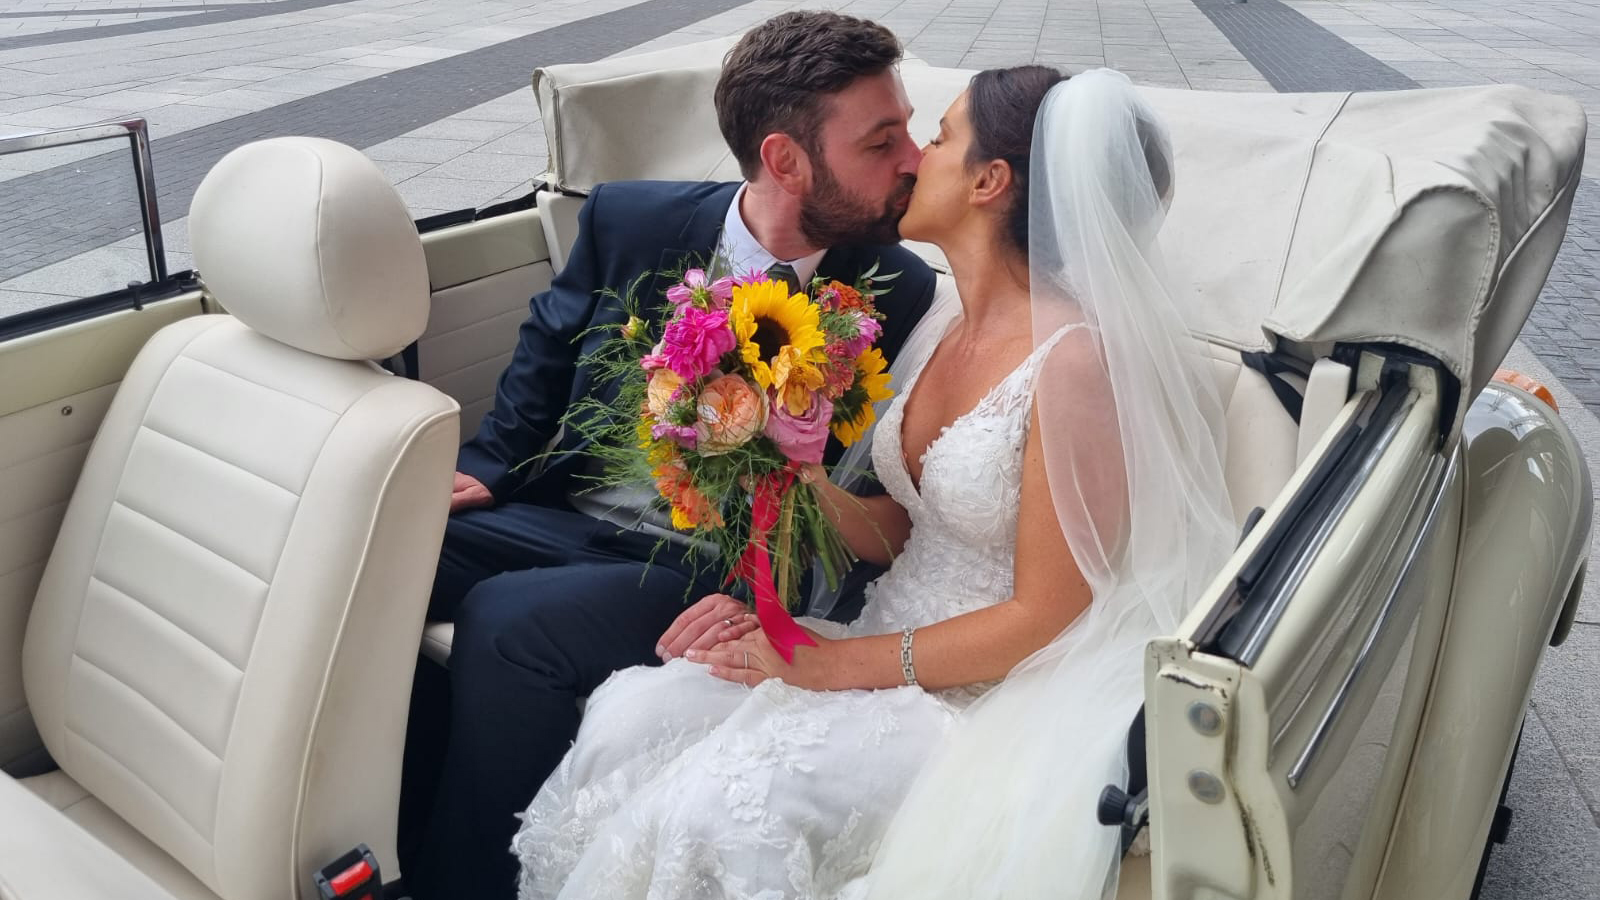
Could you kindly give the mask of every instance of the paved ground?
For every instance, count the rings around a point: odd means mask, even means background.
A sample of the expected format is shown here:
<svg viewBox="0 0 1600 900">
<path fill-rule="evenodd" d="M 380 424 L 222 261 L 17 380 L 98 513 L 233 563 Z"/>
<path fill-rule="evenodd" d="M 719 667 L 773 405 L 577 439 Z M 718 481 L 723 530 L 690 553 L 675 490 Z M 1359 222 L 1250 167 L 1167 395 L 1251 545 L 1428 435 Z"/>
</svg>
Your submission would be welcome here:
<svg viewBox="0 0 1600 900">
<path fill-rule="evenodd" d="M 797 3 L 786 0 L 234 0 L 210 3 L 151 0 L 0 0 L 0 135 L 140 115 L 151 121 L 171 268 L 189 267 L 183 214 L 200 176 L 221 154 L 249 139 L 289 133 L 319 134 L 352 143 L 377 159 L 418 217 L 525 193 L 545 163 L 544 136 L 526 77 L 536 65 L 667 47 L 734 32 Z M 823 4 L 883 20 L 919 55 L 936 64 L 978 67 L 1036 61 L 1077 69 L 1110 64 L 1144 83 L 1199 89 L 1247 91 L 1381 90 L 1505 81 L 1560 92 L 1600 110 L 1600 0 L 969 0 L 835 0 Z M 1486 897 L 1600 898 L 1600 714 L 1593 699 L 1600 676 L 1600 591 L 1589 589 L 1570 643 L 1550 655 L 1539 680 L 1511 797 L 1519 813 L 1510 843 L 1494 855 Z M 137 211 L 124 179 L 128 154 L 101 145 L 0 158 L 0 316 L 145 278 Z M 1549 378 L 1591 460 L 1600 455 L 1600 251 L 1600 190 L 1586 178 L 1566 245 L 1510 363 Z M 1600 178 L 1600 154 L 1591 152 L 1585 173 Z"/>
</svg>

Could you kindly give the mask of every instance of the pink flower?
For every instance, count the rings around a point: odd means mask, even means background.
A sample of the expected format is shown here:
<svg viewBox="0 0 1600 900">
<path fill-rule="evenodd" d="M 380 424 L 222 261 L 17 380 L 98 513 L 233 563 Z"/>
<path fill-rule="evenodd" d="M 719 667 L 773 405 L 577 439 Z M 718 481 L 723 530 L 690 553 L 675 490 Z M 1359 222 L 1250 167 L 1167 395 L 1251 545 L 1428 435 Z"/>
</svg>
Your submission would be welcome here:
<svg viewBox="0 0 1600 900">
<path fill-rule="evenodd" d="M 853 357 L 840 356 L 834 352 L 834 348 L 829 347 L 829 365 L 824 369 L 825 380 L 822 390 L 823 395 L 830 400 L 837 400 L 854 385 L 856 376 L 855 361 Z"/>
<path fill-rule="evenodd" d="M 703 310 L 689 305 L 667 327 L 663 338 L 661 354 L 667 367 L 685 379 L 690 380 L 704 376 L 715 368 L 722 357 L 736 347 L 737 339 L 729 325 L 727 312 L 720 310 Z"/>
<path fill-rule="evenodd" d="M 668 423 L 661 423 L 653 426 L 650 432 L 653 438 L 659 440 L 665 438 L 670 439 L 686 449 L 695 449 L 698 438 L 696 428 L 692 425 L 676 425 Z"/>
<path fill-rule="evenodd" d="M 685 272 L 682 282 L 667 289 L 667 297 L 679 311 L 688 306 L 693 305 L 706 309 L 725 309 L 731 301 L 734 279 L 726 276 L 713 282 L 708 281 L 707 273 L 701 269 L 690 269 Z"/>
<path fill-rule="evenodd" d="M 800 416 L 790 415 L 783 403 L 772 403 L 765 430 L 766 435 L 774 441 L 787 458 L 800 463 L 821 463 L 829 432 L 829 426 L 833 412 L 833 405 L 827 398 L 818 395 L 808 410 Z"/>
<path fill-rule="evenodd" d="M 866 351 L 882 335 L 882 326 L 876 319 L 868 315 L 858 314 L 857 319 L 858 332 L 856 337 L 842 343 L 845 356 L 853 358 Z"/>
<path fill-rule="evenodd" d="M 724 276 L 709 284 L 708 289 L 714 301 L 713 308 L 726 309 L 731 302 L 733 288 L 736 281 L 730 276 Z"/>
<path fill-rule="evenodd" d="M 640 364 L 642 368 L 649 372 L 667 368 L 668 361 L 665 355 L 665 346 L 664 341 L 656 344 L 650 353 L 641 358 Z"/>
<path fill-rule="evenodd" d="M 732 279 L 732 285 L 744 286 L 770 280 L 769 274 L 762 269 L 752 268 L 745 273 L 739 275 L 735 275 Z"/>
</svg>

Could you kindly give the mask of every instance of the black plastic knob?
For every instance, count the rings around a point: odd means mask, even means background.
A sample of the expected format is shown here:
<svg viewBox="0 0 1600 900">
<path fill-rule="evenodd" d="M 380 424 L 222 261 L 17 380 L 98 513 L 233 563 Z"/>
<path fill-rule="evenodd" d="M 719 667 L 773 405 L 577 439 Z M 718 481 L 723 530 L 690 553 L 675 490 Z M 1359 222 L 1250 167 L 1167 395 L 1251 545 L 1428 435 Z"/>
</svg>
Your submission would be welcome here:
<svg viewBox="0 0 1600 900">
<path fill-rule="evenodd" d="M 1124 824 L 1129 800 L 1129 795 L 1122 789 L 1114 785 L 1107 785 L 1103 790 L 1100 796 L 1097 807 L 1097 819 L 1102 825 L 1111 826 L 1120 826 Z"/>
</svg>

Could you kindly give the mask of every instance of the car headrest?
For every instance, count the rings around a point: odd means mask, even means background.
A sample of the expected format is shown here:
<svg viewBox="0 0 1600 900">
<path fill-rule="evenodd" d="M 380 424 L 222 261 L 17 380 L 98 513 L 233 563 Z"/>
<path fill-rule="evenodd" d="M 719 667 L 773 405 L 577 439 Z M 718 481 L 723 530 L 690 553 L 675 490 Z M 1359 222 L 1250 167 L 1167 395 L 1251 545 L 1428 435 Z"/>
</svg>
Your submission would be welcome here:
<svg viewBox="0 0 1600 900">
<path fill-rule="evenodd" d="M 251 143 L 230 152 L 212 168 L 195 193 L 188 225 L 196 266 L 208 291 L 235 317 L 263 335 L 314 354 L 341 359 L 379 359 L 393 355 L 417 339 L 426 327 L 430 304 L 429 280 L 422 245 L 408 210 L 380 169 L 357 150 L 331 140 L 288 136 Z"/>
</svg>

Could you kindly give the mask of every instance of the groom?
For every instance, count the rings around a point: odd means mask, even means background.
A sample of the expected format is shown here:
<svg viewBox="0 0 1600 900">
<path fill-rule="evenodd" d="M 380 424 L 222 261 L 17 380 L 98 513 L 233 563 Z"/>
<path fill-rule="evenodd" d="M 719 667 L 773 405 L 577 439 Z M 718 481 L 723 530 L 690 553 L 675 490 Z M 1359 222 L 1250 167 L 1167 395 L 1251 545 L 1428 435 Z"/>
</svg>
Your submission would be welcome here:
<svg viewBox="0 0 1600 900">
<path fill-rule="evenodd" d="M 896 242 L 921 155 L 906 129 L 911 110 L 896 68 L 902 49 L 892 32 L 874 23 L 829 12 L 791 12 L 773 18 L 745 35 L 727 57 L 715 94 L 719 124 L 746 181 L 726 184 L 644 182 L 597 185 L 579 215 L 579 233 L 566 264 L 548 291 L 533 298 L 512 359 L 499 383 L 494 409 L 460 452 L 449 521 L 429 615 L 457 623 L 448 673 L 422 662 L 411 717 L 403 807 L 412 840 L 402 837 L 404 879 L 416 900 L 513 897 L 517 871 L 508 847 L 520 813 L 569 748 L 579 726 L 578 702 L 618 669 L 657 662 L 656 643 L 690 598 L 719 589 L 713 573 L 697 576 L 684 537 L 649 511 L 650 487 L 585 493 L 582 477 L 598 465 L 576 435 L 560 435 L 559 419 L 579 398 L 610 395 L 578 362 L 625 316 L 600 290 L 625 288 L 642 276 L 722 253 L 739 273 L 756 268 L 803 285 L 816 275 L 849 283 L 876 264 L 880 273 L 902 273 L 876 305 L 887 316 L 879 345 L 891 361 L 932 299 L 934 273 Z M 534 475 L 519 466 L 544 452 L 554 439 L 558 453 Z M 654 277 L 644 297 L 659 299 L 666 284 Z"/>
</svg>

